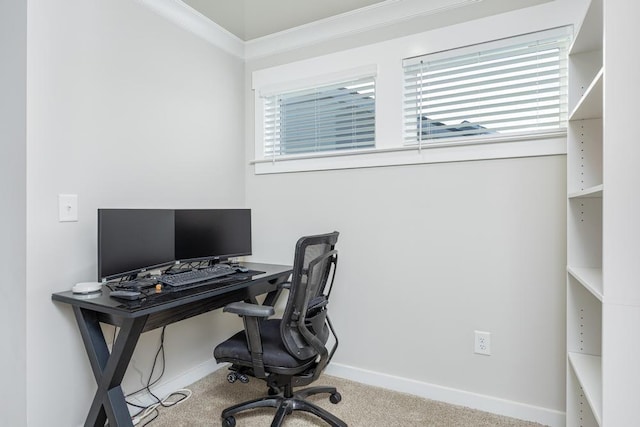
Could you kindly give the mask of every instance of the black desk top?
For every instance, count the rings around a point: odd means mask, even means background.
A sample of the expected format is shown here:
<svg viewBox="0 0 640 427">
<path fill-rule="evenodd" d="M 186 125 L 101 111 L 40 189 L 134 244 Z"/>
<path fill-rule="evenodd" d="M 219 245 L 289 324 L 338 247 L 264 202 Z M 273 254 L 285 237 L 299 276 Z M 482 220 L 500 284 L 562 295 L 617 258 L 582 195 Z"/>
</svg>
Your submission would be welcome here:
<svg viewBox="0 0 640 427">
<path fill-rule="evenodd" d="M 231 280 L 223 283 L 203 284 L 194 288 L 181 290 L 165 287 L 160 291 L 150 288 L 143 291 L 147 296 L 137 300 L 126 300 L 109 297 L 110 289 L 104 284 L 102 290 L 88 294 L 75 294 L 71 291 L 65 291 L 52 294 L 52 300 L 61 302 L 98 312 L 117 316 L 123 318 L 139 317 L 208 299 L 244 290 L 258 283 L 263 283 L 280 279 L 283 275 L 291 272 L 292 266 L 255 263 L 243 263 L 249 270 L 265 272 L 258 274 L 242 273 L 237 280 Z"/>
</svg>

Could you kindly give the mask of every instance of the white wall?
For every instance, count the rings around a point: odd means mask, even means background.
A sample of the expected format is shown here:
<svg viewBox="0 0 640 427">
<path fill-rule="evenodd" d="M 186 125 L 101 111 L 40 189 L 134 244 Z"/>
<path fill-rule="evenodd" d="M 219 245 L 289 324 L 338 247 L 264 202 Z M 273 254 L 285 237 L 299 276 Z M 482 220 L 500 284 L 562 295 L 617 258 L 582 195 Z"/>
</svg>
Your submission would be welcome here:
<svg viewBox="0 0 640 427">
<path fill-rule="evenodd" d="M 356 368 L 559 411 L 564 409 L 564 234 L 564 204 L 565 160 L 563 156 L 548 157 L 261 176 L 248 183 L 248 202 L 255 216 L 254 251 L 258 259 L 273 262 L 292 260 L 294 243 L 300 235 L 335 230 L 341 231 L 339 271 L 332 301 L 332 315 L 342 343 L 334 362 Z M 492 332 L 492 356 L 473 355 L 473 330 Z"/>
<path fill-rule="evenodd" d="M 0 284 L 0 351 L 1 358 L 0 377 L 6 386 L 0 389 L 0 410 L 4 423 L 15 426 L 24 425 L 26 421 L 26 327 L 24 322 L 26 309 L 26 191 L 26 85 L 27 17 L 26 2 L 0 2 L 0 210 L 0 257 L 3 261 L 4 277 Z"/>
<path fill-rule="evenodd" d="M 339 272 L 331 310 L 341 341 L 332 373 L 483 409 L 556 425 L 564 424 L 565 366 L 565 211 L 566 173 L 565 156 L 553 156 L 254 176 L 253 167 L 247 167 L 247 203 L 254 213 L 254 259 L 272 262 L 291 262 L 295 241 L 300 235 L 335 230 L 341 231 Z M 388 54 L 412 51 L 414 55 L 472 43 L 485 38 L 497 38 L 574 23 L 583 9 L 573 1 L 559 1 L 406 37 L 343 50 L 341 40 L 247 62 L 246 73 L 247 161 L 254 151 L 252 71 L 310 58 L 308 50 L 326 53 L 309 61 L 324 62 L 330 72 L 352 58 L 377 52 L 388 63 Z M 492 356 L 473 355 L 473 330 L 489 331 L 492 335 Z"/>
<path fill-rule="evenodd" d="M 51 302 L 51 293 L 68 289 L 76 282 L 96 280 L 96 209 L 100 207 L 244 207 L 243 135 L 243 63 L 164 19 L 133 0 L 72 0 L 56 1 L 36 0 L 28 2 L 28 63 L 27 212 L 27 378 L 28 426 L 72 426 L 82 424 L 96 388 L 70 306 Z M 172 325 L 166 331 L 167 382 L 194 370 L 206 370 L 212 367 L 212 347 L 230 332 L 228 325 L 236 320 L 217 312 Z M 133 391 L 148 374 L 159 340 L 159 330 L 144 334 L 125 379 L 125 392 Z M 79 222 L 58 223 L 57 194 L 70 193 L 79 195 Z"/>
</svg>

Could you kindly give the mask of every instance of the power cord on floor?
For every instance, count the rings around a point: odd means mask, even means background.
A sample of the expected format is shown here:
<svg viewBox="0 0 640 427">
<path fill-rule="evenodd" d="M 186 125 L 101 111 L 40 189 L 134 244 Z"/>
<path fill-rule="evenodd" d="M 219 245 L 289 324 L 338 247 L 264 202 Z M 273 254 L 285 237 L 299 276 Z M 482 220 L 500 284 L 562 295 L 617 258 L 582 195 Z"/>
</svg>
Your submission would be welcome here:
<svg viewBox="0 0 640 427">
<path fill-rule="evenodd" d="M 192 395 L 192 391 L 188 389 L 179 389 L 169 395 L 165 398 L 156 403 L 149 406 L 132 418 L 133 425 L 137 425 L 152 414 L 154 416 L 142 425 L 143 427 L 149 424 L 159 416 L 158 407 L 172 407 L 187 400 Z M 176 396 L 181 396 L 181 398 L 177 400 L 170 400 Z"/>
<path fill-rule="evenodd" d="M 150 415 L 154 417 L 147 420 L 141 427 L 148 425 L 159 416 L 158 407 L 171 407 L 187 400 L 192 395 L 192 391 L 188 389 L 180 389 L 171 393 L 162 400 L 151 391 L 151 387 L 158 383 L 165 371 L 165 362 L 164 341 L 166 326 L 164 326 L 161 331 L 159 347 L 155 355 L 151 371 L 149 377 L 145 386 L 125 396 L 125 401 L 129 405 L 141 409 L 131 417 L 134 425 L 137 425 Z M 137 394 L 145 391 L 155 399 L 156 403 L 145 406 L 134 403 L 126 400 L 126 398 Z M 160 356 L 162 357 L 161 370 L 160 374 L 156 379 L 152 380 Z M 114 327 L 114 343 L 116 336 L 116 330 Z M 174 400 L 177 396 L 178 400 Z"/>
</svg>

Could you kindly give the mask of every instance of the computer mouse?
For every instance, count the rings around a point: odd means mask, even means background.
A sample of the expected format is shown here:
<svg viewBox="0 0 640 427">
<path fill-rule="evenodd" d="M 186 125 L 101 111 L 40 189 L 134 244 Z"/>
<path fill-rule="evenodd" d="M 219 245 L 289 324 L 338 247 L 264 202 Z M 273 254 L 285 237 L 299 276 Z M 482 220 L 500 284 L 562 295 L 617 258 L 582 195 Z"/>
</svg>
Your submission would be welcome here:
<svg viewBox="0 0 640 427">
<path fill-rule="evenodd" d="M 96 292 L 100 291 L 102 287 L 102 282 L 82 282 L 75 284 L 72 288 L 72 292 L 75 294 L 84 294 Z"/>
</svg>

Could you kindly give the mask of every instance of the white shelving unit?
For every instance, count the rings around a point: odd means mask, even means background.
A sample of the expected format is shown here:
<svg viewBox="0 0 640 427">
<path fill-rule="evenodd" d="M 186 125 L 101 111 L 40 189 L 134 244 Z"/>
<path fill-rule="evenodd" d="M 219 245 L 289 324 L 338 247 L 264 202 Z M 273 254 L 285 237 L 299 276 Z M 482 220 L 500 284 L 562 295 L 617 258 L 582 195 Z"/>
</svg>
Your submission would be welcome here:
<svg viewBox="0 0 640 427">
<path fill-rule="evenodd" d="M 634 126 L 639 119 L 640 81 L 637 76 L 640 60 L 635 46 L 640 34 L 637 18 L 640 14 L 640 3 L 617 0 L 591 0 L 569 52 L 569 116 L 567 146 L 567 394 L 566 404 L 567 427 L 613 427 L 640 426 L 640 164 L 640 143 Z"/>
<path fill-rule="evenodd" d="M 577 30 L 569 54 L 569 109 L 567 171 L 568 198 L 567 283 L 567 427 L 581 426 L 588 427 L 602 426 L 602 304 L 604 292 L 602 265 L 602 238 L 603 234 L 602 207 L 606 192 L 603 181 L 603 86 L 604 82 L 602 0 L 592 0 L 581 25 Z"/>
</svg>

